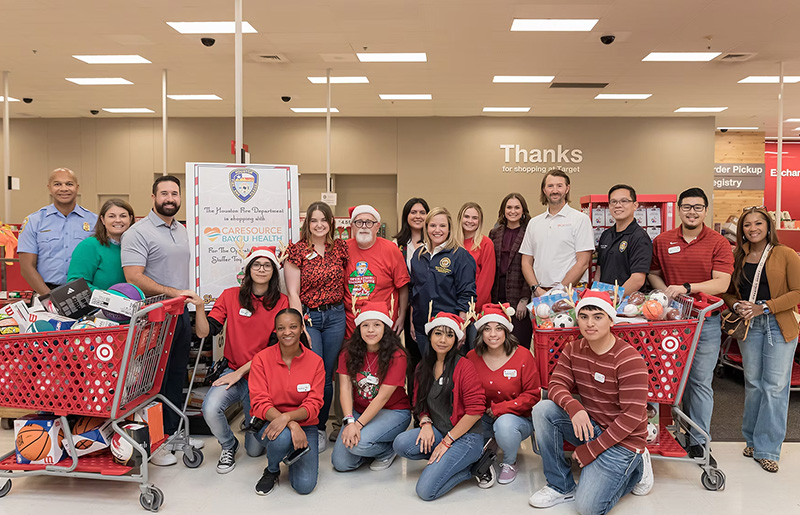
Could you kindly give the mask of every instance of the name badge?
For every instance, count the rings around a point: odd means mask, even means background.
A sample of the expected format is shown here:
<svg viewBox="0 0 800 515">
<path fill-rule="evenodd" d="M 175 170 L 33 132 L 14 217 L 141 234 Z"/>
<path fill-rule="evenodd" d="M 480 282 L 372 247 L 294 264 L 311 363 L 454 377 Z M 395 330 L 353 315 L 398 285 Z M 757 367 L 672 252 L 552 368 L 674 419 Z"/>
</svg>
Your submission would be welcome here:
<svg viewBox="0 0 800 515">
<path fill-rule="evenodd" d="M 505 369 L 503 373 L 504 377 L 508 378 L 512 378 L 517 377 L 518 373 L 516 369 Z"/>
<path fill-rule="evenodd" d="M 247 317 L 251 317 L 252 315 L 252 313 L 248 310 L 245 308 L 241 308 L 239 311 L 239 315 L 242 316 Z"/>
<path fill-rule="evenodd" d="M 317 257 L 318 257 L 318 254 L 315 252 L 310 252 L 306 257 L 306 259 L 311 260 L 312 260 Z"/>
<path fill-rule="evenodd" d="M 681 247 L 679 246 L 668 247 L 668 252 L 669 254 L 673 254 L 677 253 L 681 251 Z"/>
<path fill-rule="evenodd" d="M 595 380 L 600 383 L 604 383 L 605 381 L 605 376 L 602 374 L 598 372 L 595 372 L 594 377 Z"/>
<path fill-rule="evenodd" d="M 365 377 L 364 381 L 368 384 L 375 385 L 379 384 L 379 378 L 375 376 L 372 375 Z"/>
<path fill-rule="evenodd" d="M 302 384 L 298 384 L 297 387 L 297 391 L 302 393 L 311 391 L 311 387 L 310 384 L 306 383 Z"/>
</svg>

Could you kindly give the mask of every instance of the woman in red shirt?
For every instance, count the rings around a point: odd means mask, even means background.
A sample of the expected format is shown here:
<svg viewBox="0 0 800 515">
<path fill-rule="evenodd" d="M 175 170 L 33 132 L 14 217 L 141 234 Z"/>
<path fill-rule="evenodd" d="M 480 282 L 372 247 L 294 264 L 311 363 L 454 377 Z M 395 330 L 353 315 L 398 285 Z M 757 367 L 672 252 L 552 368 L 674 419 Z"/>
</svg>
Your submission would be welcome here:
<svg viewBox="0 0 800 515">
<path fill-rule="evenodd" d="M 540 383 L 535 360 L 528 350 L 521 347 L 512 333 L 513 327 L 511 318 L 516 312 L 509 304 L 488 304 L 483 306 L 482 312 L 475 325 L 479 335 L 475 343 L 475 349 L 469 352 L 467 357 L 474 365 L 485 392 L 486 408 L 483 418 L 484 439 L 494 438 L 504 454 L 497 483 L 504 484 L 511 483 L 517 475 L 516 458 L 521 442 L 532 435 L 533 430 L 531 411 L 540 398 Z"/>
<path fill-rule="evenodd" d="M 355 320 L 357 329 L 340 354 L 338 367 L 341 405 L 344 413 L 343 421 L 344 425 L 334 446 L 331 459 L 335 470 L 342 472 L 356 470 L 367 458 L 374 458 L 369 468 L 375 472 L 390 467 L 396 456 L 392 446 L 395 437 L 407 428 L 411 419 L 410 403 L 404 388 L 407 364 L 407 356 L 398 336 L 392 329 L 393 320 L 384 302 L 366 302 Z"/>
<path fill-rule="evenodd" d="M 393 444 L 396 453 L 412 460 L 428 460 L 416 486 L 417 495 L 422 499 L 428 501 L 439 498 L 458 484 L 472 477 L 472 467 L 481 457 L 483 450 L 483 440 L 480 419 L 485 409 L 485 396 L 473 364 L 458 353 L 455 343 L 464 337 L 463 330 L 464 322 L 458 315 L 439 313 L 424 326 L 431 347 L 418 366 L 415 375 L 415 396 L 414 411 L 420 422 L 420 427 L 408 430 L 398 435 Z M 493 469 L 490 478 L 478 485 L 485 488 L 492 486 L 496 480 Z"/>
<path fill-rule="evenodd" d="M 227 288 L 216 300 L 207 318 L 204 309 L 197 309 L 195 326 L 197 337 L 214 336 L 221 333 L 226 323 L 224 355 L 227 365 L 221 375 L 211 386 L 203 402 L 202 410 L 205 421 L 220 444 L 222 450 L 217 466 L 217 473 L 226 474 L 235 468 L 235 456 L 239 447 L 239 442 L 230 427 L 225 412 L 232 404 L 242 402 L 245 422 L 250 420 L 250 397 L 248 385 L 248 378 L 253 356 L 266 347 L 273 331 L 275 314 L 288 306 L 288 298 L 280 292 L 279 267 L 275 247 L 254 247 L 242 263 L 244 275 L 240 287 Z M 263 446 L 253 434 L 245 432 L 245 450 L 250 457 L 260 456 L 264 450 Z"/>
<path fill-rule="evenodd" d="M 323 403 L 323 389 L 325 377 L 323 360 L 307 348 L 303 333 L 303 319 L 301 313 L 288 307 L 277 314 L 275 320 L 275 330 L 277 344 L 273 344 L 260 352 L 253 358 L 250 373 L 251 412 L 253 416 L 268 422 L 259 432 L 259 438 L 266 448 L 268 464 L 255 488 L 257 495 L 267 495 L 275 488 L 280 474 L 280 463 L 295 451 L 308 447 L 307 452 L 289 464 L 289 477 L 292 488 L 300 494 L 309 494 L 316 486 L 319 465 L 318 460 L 317 427 L 318 415 Z"/>
<path fill-rule="evenodd" d="M 302 313 L 307 321 L 306 330 L 311 340 L 312 350 L 322 358 L 325 366 L 324 404 L 320 413 L 318 424 L 320 453 L 327 447 L 326 425 L 333 396 L 333 374 L 346 329 L 346 318 L 343 304 L 345 272 L 348 260 L 348 251 L 345 242 L 339 239 L 334 240 L 335 221 L 330 207 L 322 202 L 314 202 L 308 208 L 305 221 L 301 229 L 301 240 L 289 246 L 285 270 L 285 277 L 290 306 Z"/>
</svg>

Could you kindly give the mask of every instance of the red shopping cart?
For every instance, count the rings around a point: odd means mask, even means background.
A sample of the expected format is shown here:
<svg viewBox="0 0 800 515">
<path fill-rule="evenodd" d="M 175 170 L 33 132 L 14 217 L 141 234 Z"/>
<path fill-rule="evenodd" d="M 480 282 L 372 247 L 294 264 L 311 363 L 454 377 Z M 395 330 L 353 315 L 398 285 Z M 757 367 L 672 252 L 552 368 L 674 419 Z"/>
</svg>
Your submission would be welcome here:
<svg viewBox="0 0 800 515">
<path fill-rule="evenodd" d="M 196 468 L 204 461 L 202 452 L 189 445 L 188 419 L 182 411 L 159 393 L 167 363 L 177 318 L 184 310 L 184 297 L 157 301 L 143 307 L 135 313 L 128 325 L 106 328 L 11 335 L 0 337 L 0 407 L 17 408 L 48 412 L 60 416 L 65 439 L 73 439 L 65 416 L 72 415 L 110 418 L 115 432 L 132 446 L 141 458 L 141 466 L 130 467 L 117 464 L 109 451 L 78 457 L 74 446 L 69 446 L 71 455 L 55 465 L 18 464 L 13 450 L 0 457 L 0 477 L 9 478 L 0 489 L 0 498 L 11 490 L 11 478 L 36 475 L 51 475 L 123 481 L 140 483 L 140 505 L 150 511 L 156 512 L 164 501 L 163 492 L 148 481 L 148 452 L 121 429 L 119 424 L 133 413 L 155 399 L 182 417 L 186 431 L 150 444 L 151 453 L 168 443 L 184 450 L 183 462 L 187 467 Z"/>
<path fill-rule="evenodd" d="M 618 337 L 636 347 L 645 361 L 649 373 L 648 402 L 660 404 L 659 434 L 656 442 L 647 446 L 654 458 L 689 461 L 699 464 L 703 470 L 700 482 L 709 490 L 720 490 L 724 488 L 725 476 L 721 470 L 710 465 L 709 436 L 680 409 L 679 405 L 684 391 L 702 327 L 706 317 L 722 306 L 723 300 L 701 293 L 691 297 L 685 295 L 677 299 L 681 306 L 681 320 L 615 325 L 611 331 Z M 563 347 L 570 342 L 580 338 L 579 328 L 553 329 L 540 329 L 534 326 L 534 352 L 543 388 L 546 388 Z M 682 429 L 688 431 L 691 427 L 705 436 L 704 456 L 695 458 L 688 457 L 684 447 L 679 444 L 675 436 Z"/>
</svg>

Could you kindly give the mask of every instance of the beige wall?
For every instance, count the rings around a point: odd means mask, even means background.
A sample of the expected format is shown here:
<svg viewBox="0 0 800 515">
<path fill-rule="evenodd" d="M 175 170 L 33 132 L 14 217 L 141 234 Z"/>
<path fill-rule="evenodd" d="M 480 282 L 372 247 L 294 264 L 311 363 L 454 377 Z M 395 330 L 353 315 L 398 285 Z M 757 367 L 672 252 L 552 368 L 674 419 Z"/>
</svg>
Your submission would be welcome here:
<svg viewBox="0 0 800 515">
<path fill-rule="evenodd" d="M 714 156 L 714 118 L 506 118 L 486 117 L 462 118 L 334 118 L 332 128 L 332 167 L 340 197 L 337 215 L 354 203 L 375 201 L 382 211 L 391 208 L 395 196 L 398 211 L 410 196 L 424 196 L 431 205 L 443 205 L 455 212 L 466 200 L 481 202 L 489 222 L 503 196 L 512 190 L 525 194 L 534 213 L 543 211 L 537 200 L 541 174 L 503 173 L 504 157 L 500 144 L 517 144 L 527 149 L 561 146 L 583 150 L 580 172 L 573 174 L 572 206 L 577 206 L 580 195 L 605 192 L 615 182 L 629 182 L 641 193 L 676 193 L 690 186 L 700 186 L 711 193 Z M 161 172 L 161 121 L 157 118 L 83 118 L 75 119 L 15 119 L 11 120 L 12 174 L 21 178 L 22 190 L 12 192 L 12 224 L 49 201 L 45 185 L 48 172 L 58 166 L 68 166 L 78 172 L 84 206 L 97 210 L 99 196 L 127 194 L 137 213 L 144 214 L 150 207 L 150 188 L 154 175 Z M 325 158 L 325 119 L 317 118 L 245 118 L 244 132 L 253 163 L 298 164 L 301 175 L 301 203 L 304 207 L 324 189 Z M 234 133 L 233 119 L 205 118 L 176 118 L 169 121 L 169 172 L 183 174 L 186 161 L 231 162 L 230 143 Z M 351 175 L 365 176 L 358 182 L 345 177 Z"/>
</svg>

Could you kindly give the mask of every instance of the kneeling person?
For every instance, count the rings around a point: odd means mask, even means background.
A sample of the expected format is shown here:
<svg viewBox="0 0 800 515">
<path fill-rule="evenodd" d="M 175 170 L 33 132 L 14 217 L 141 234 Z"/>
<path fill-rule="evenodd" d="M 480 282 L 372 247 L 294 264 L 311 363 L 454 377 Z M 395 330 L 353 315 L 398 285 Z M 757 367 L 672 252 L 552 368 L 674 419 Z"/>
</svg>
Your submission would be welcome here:
<svg viewBox="0 0 800 515">
<path fill-rule="evenodd" d="M 616 337 L 610 332 L 615 312 L 608 293 L 587 291 L 576 307 L 579 327 L 583 338 L 569 342 L 564 348 L 549 383 L 549 400 L 540 401 L 533 409 L 534 428 L 541 454 L 547 485 L 531 496 L 528 503 L 537 508 L 550 507 L 563 502 L 576 501 L 578 513 L 608 513 L 624 494 L 646 495 L 653 486 L 653 477 L 649 454 L 646 448 L 646 416 L 648 377 L 645 361 L 631 345 Z M 582 469 L 580 483 L 577 487 L 563 450 L 564 440 L 577 447 L 572 455 Z M 580 401 L 572 397 L 573 389 L 580 395 Z"/>
</svg>

